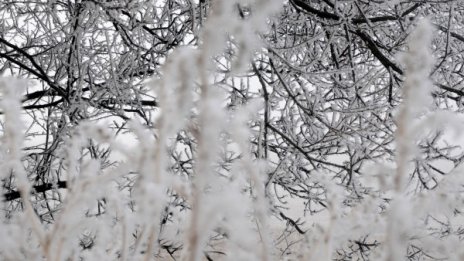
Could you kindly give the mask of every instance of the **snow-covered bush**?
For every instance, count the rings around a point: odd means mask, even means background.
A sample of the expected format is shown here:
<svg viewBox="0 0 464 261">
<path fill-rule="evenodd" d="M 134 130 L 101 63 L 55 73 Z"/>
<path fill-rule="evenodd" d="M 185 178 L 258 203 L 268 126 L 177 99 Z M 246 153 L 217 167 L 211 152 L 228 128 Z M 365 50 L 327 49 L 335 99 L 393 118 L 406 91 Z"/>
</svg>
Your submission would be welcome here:
<svg viewBox="0 0 464 261">
<path fill-rule="evenodd" d="M 0 25 L 0 70 L 6 76 L 0 79 L 1 138 L 0 157 L 3 199 L 0 220 L 0 260 L 383 260 L 463 259 L 462 242 L 462 154 L 458 140 L 462 119 L 451 111 L 459 111 L 461 98 L 437 93 L 438 88 L 460 96 L 462 91 L 447 86 L 444 82 L 453 82 L 457 76 L 445 70 L 452 67 L 458 49 L 449 38 L 460 39 L 450 25 L 459 4 L 450 4 L 448 26 L 430 24 L 443 18 L 438 16 L 427 19 L 405 19 L 414 12 L 421 16 L 443 12 L 443 5 L 430 3 L 426 10 L 420 3 L 378 1 L 369 6 L 361 1 L 291 1 L 282 3 L 276 0 L 204 1 L 94 1 L 18 3 L 10 0 L 0 4 L 0 14 L 5 18 Z M 443 30 L 448 40 L 444 51 L 434 33 Z M 402 36 L 394 39 L 393 22 L 401 24 Z M 446 99 L 456 100 L 456 109 Z M 432 58 L 443 50 L 442 58 Z"/>
</svg>

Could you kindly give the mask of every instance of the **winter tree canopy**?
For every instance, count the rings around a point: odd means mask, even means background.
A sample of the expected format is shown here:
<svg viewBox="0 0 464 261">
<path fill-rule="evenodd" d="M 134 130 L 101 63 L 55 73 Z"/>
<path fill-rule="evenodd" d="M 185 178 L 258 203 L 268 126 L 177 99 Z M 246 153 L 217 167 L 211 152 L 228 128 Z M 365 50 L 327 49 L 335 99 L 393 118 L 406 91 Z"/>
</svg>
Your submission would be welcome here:
<svg viewBox="0 0 464 261">
<path fill-rule="evenodd" d="M 464 260 L 464 138 L 461 133 L 464 128 L 464 2 L 455 0 L 86 0 L 0 0 L 0 173 L 2 201 L 0 220 L 0 260 L 405 260 Z"/>
</svg>

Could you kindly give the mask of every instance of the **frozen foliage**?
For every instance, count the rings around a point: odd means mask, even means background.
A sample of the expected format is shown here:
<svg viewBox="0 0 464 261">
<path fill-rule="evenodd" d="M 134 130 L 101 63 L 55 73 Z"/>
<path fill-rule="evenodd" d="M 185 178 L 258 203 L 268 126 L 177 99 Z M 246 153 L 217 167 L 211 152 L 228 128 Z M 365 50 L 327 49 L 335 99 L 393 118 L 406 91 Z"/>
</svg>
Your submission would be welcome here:
<svg viewBox="0 0 464 261">
<path fill-rule="evenodd" d="M 383 260 L 464 260 L 462 247 L 463 155 L 459 134 L 464 122 L 461 116 L 463 92 L 457 87 L 462 81 L 462 43 L 464 39 L 452 25 L 464 17 L 463 4 L 455 0 L 445 4 L 434 1 L 369 1 L 248 0 L 78 1 L 1 1 L 0 5 L 0 71 L 5 75 L 0 80 L 1 139 L 0 156 L 3 201 L 0 219 L 0 260 Z"/>
<path fill-rule="evenodd" d="M 67 191 L 51 224 L 40 224 L 39 214 L 32 211 L 24 168 L 21 163 L 22 131 L 20 107 L 21 84 L 3 81 L 2 109 L 5 115 L 4 144 L 7 150 L 4 160 L 13 166 L 6 166 L 3 177 L 10 175 L 15 179 L 25 208 L 24 214 L 16 213 L 2 223 L 3 238 L 10 240 L 8 233 L 18 238 L 15 245 L 3 243 L 0 253 L 4 259 L 20 260 L 25 259 L 67 260 L 72 259 L 98 260 L 103 258 L 109 260 L 149 260 L 155 258 L 163 249 L 170 254 L 180 255 L 183 260 L 199 260 L 205 256 L 221 254 L 231 260 L 269 260 L 272 251 L 267 221 L 269 209 L 264 194 L 262 168 L 253 161 L 249 153 L 248 128 L 249 110 L 239 110 L 229 117 L 223 109 L 221 91 L 209 80 L 214 77 L 215 65 L 210 58 L 220 56 L 226 46 L 227 37 L 233 37 L 239 44 L 236 64 L 245 64 L 259 45 L 255 34 L 263 29 L 269 15 L 277 10 L 278 4 L 266 1 L 244 3 L 252 10 L 261 10 L 252 19 L 243 20 L 229 16 L 238 3 L 231 1 L 218 1 L 211 6 L 211 13 L 201 33 L 199 48 L 179 48 L 168 57 L 162 76 L 149 84 L 159 101 L 159 114 L 153 124 L 157 130 L 154 134 L 136 121 L 131 122 L 131 129 L 137 137 L 136 146 L 129 150 L 112 139 L 112 134 L 105 127 L 83 122 L 72 128 L 62 155 L 65 170 L 60 178 L 66 180 Z M 170 141 L 182 129 L 191 128 L 196 144 L 193 150 L 192 176 L 188 177 L 176 176 L 170 168 L 170 151 L 181 150 Z M 82 151 L 92 142 L 106 144 L 113 150 L 119 150 L 124 160 L 115 167 L 104 168 L 98 159 L 86 157 Z M 241 159 L 234 162 L 231 170 L 221 175 L 216 174 L 216 164 L 221 164 L 217 156 L 223 153 L 242 153 Z M 133 185 L 127 190 L 118 190 L 117 182 L 129 173 L 137 173 Z M 208 254 L 208 249 L 212 238 L 227 246 Z M 89 214 L 93 211 L 90 207 L 94 201 L 98 202 L 98 214 Z M 162 224 L 173 221 L 171 231 Z M 225 25 L 220 31 L 214 27 L 217 23 Z M 236 149 L 227 148 L 231 144 L 237 144 Z M 174 211 L 177 221 L 171 220 Z M 163 244 L 168 239 L 171 245 Z M 183 203 L 176 205 L 177 200 Z"/>
</svg>

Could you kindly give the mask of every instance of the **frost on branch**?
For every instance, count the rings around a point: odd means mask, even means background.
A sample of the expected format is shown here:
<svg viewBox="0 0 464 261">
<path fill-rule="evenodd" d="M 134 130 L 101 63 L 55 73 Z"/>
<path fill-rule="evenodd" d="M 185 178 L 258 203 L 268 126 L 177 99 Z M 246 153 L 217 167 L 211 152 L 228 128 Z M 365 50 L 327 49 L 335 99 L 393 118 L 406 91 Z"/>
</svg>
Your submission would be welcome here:
<svg viewBox="0 0 464 261">
<path fill-rule="evenodd" d="M 23 91 L 11 84 L 3 88 L 2 107 L 6 123 L 4 131 L 6 149 L 3 158 L 13 172 L 25 210 L 24 214 L 2 223 L 2 234 L 14 233 L 19 244 L 2 244 L 0 256 L 14 260 L 31 259 L 60 260 L 76 259 L 93 260 L 152 260 L 166 255 L 187 260 L 200 260 L 214 255 L 233 260 L 269 260 L 273 254 L 267 220 L 269 213 L 264 187 L 264 167 L 255 161 L 250 151 L 249 133 L 250 111 L 260 109 L 252 106 L 229 114 L 223 101 L 224 94 L 216 80 L 219 74 L 214 59 L 221 56 L 233 44 L 237 68 L 243 69 L 261 45 L 257 36 L 267 25 L 267 17 L 277 10 L 277 1 L 212 1 L 210 14 L 199 34 L 201 43 L 195 48 L 178 48 L 167 58 L 160 76 L 148 83 L 156 97 L 159 113 L 146 121 L 150 128 L 136 120 L 129 121 L 129 137 L 133 137 L 129 147 L 114 139 L 115 133 L 107 129 L 108 122 L 81 121 L 74 126 L 62 127 L 63 121 L 55 128 L 53 145 L 57 147 L 60 171 L 52 172 L 57 167 L 51 164 L 48 180 L 27 180 L 22 164 L 21 105 L 20 101 Z M 70 119 L 70 125 L 77 122 L 77 118 L 91 115 L 92 111 L 83 109 L 81 105 L 90 100 L 89 96 L 77 97 L 83 93 L 75 93 L 65 98 L 66 111 L 56 118 Z M 182 175 L 177 174 L 173 155 L 179 155 L 187 164 Z M 58 198 L 56 204 L 40 203 L 40 193 Z M 99 150 L 117 154 L 120 160 L 114 163 Z M 50 223 L 40 223 L 40 217 L 44 212 L 52 218 Z M 109 107 L 114 100 L 107 99 L 97 106 Z M 246 8 L 245 15 L 236 14 L 237 6 Z M 241 155 L 224 161 L 222 157 L 232 154 Z M 30 203 L 30 198 L 35 200 L 35 210 Z M 217 24 L 225 25 L 217 31 Z M 23 232 L 18 225 L 26 225 Z M 106 33 L 106 41 L 112 41 Z M 133 11 L 124 14 L 130 17 Z M 114 23 L 122 22 L 115 18 Z M 68 71 L 69 76 L 76 72 Z M 10 173 L 1 176 L 5 179 Z M 223 169 L 221 164 L 229 165 Z"/>
</svg>

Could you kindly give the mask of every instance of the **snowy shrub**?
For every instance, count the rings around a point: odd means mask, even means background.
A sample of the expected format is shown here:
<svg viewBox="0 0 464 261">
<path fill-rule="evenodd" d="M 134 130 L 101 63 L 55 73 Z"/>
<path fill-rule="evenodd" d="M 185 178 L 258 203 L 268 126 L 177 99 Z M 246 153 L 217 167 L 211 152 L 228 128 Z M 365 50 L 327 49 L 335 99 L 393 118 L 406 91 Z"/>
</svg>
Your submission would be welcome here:
<svg viewBox="0 0 464 261">
<path fill-rule="evenodd" d="M 459 137 L 463 124 L 460 116 L 462 92 L 447 83 L 459 83 L 461 67 L 457 63 L 463 38 L 452 30 L 451 25 L 461 11 L 459 3 L 408 3 L 404 1 L 337 1 L 201 0 L 125 1 L 40 1 L 36 3 L 8 1 L 0 4 L 0 70 L 4 75 L 0 80 L 1 138 L 0 157 L 3 200 L 0 218 L 0 260 L 429 260 L 463 260 L 462 246 L 462 160 Z"/>
</svg>

